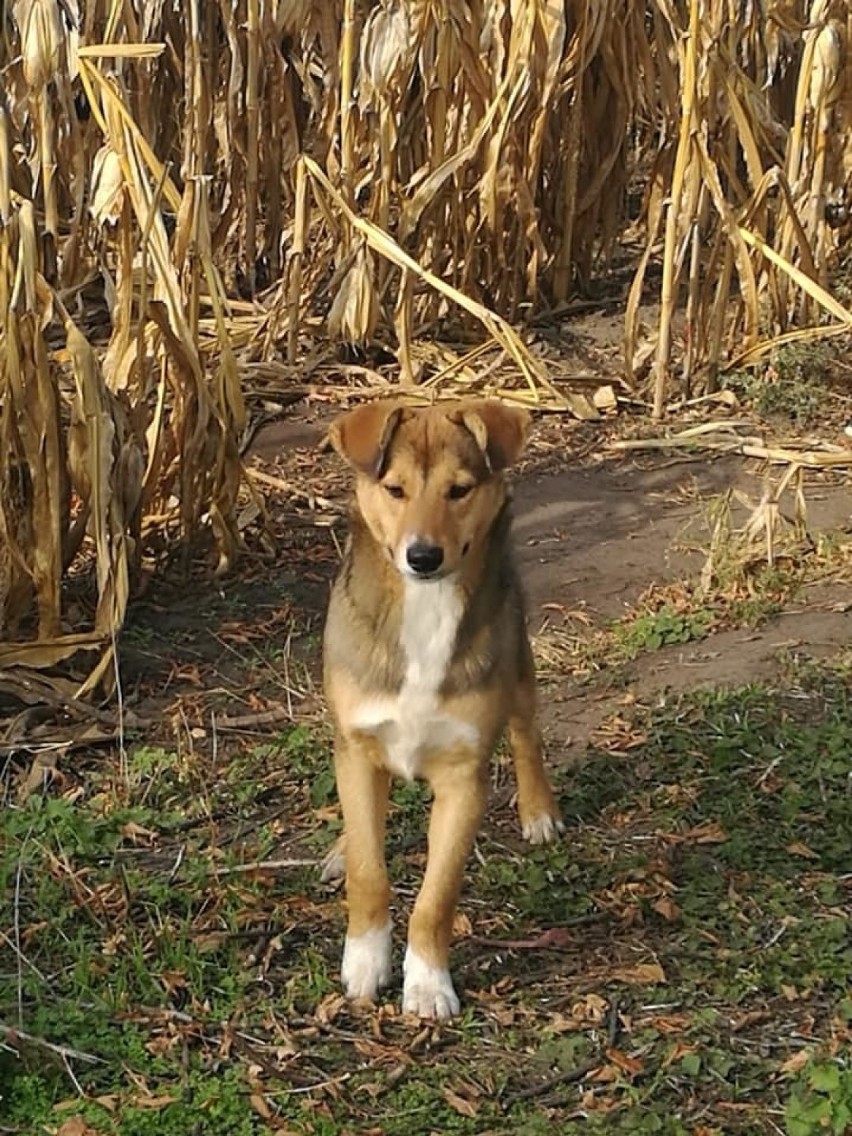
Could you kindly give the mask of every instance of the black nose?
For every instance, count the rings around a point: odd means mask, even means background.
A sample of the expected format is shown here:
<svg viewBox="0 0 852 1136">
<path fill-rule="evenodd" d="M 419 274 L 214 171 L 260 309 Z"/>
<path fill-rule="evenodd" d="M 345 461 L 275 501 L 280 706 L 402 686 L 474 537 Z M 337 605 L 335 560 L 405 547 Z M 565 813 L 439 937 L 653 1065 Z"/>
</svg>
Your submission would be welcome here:
<svg viewBox="0 0 852 1136">
<path fill-rule="evenodd" d="M 409 546 L 406 553 L 406 558 L 409 566 L 418 575 L 427 576 L 432 574 L 440 568 L 444 558 L 443 550 L 440 546 L 417 542 Z"/>
</svg>

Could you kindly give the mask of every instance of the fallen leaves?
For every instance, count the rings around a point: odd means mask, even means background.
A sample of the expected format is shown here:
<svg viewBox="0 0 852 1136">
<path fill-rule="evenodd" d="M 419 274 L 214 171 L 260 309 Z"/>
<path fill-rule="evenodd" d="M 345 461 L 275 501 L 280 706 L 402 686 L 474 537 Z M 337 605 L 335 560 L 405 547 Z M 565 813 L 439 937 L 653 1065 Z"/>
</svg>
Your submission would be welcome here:
<svg viewBox="0 0 852 1136">
<path fill-rule="evenodd" d="M 669 1068 L 674 1064 L 681 1061 L 685 1058 L 694 1057 L 698 1052 L 698 1048 L 694 1045 L 688 1044 L 684 1042 L 677 1042 L 668 1052 L 664 1058 L 662 1064 L 662 1068 Z"/>
<path fill-rule="evenodd" d="M 480 1110 L 481 1098 L 481 1093 L 474 1087 L 468 1085 L 456 1086 L 462 1090 L 457 1091 L 449 1086 L 445 1086 L 442 1091 L 443 1098 L 456 1113 L 471 1119 L 475 1117 Z"/>
<path fill-rule="evenodd" d="M 341 1012 L 347 1006 L 347 1000 L 343 994 L 337 992 L 333 992 L 325 996 L 317 1006 L 315 1011 L 314 1016 L 318 1024 L 323 1025 L 328 1025 L 334 1022 Z"/>
<path fill-rule="evenodd" d="M 615 714 L 591 733 L 590 741 L 597 747 L 606 750 L 611 753 L 620 753 L 637 748 L 645 744 L 648 739 L 647 731 L 639 727 L 636 721 Z"/>
<path fill-rule="evenodd" d="M 500 843 L 511 805 L 501 794 L 497 827 L 482 833 L 480 866 L 506 862 L 501 873 L 470 870 L 464 904 L 454 923 L 456 978 L 464 988 L 465 1014 L 453 1023 L 419 1023 L 400 1012 L 401 941 L 395 944 L 396 980 L 385 1005 L 350 1004 L 339 991 L 339 952 L 344 930 L 339 899 L 306 875 L 253 878 L 271 858 L 315 853 L 316 826 L 340 823 L 331 796 L 310 804 L 327 743 L 290 732 L 261 749 L 228 738 L 240 757 L 231 770 L 224 754 L 210 790 L 196 772 L 205 768 L 203 746 L 167 762 L 158 755 L 154 774 L 131 778 L 126 803 L 111 776 L 104 791 L 67 801 L 70 823 L 92 815 L 118 846 L 120 863 L 146 871 L 132 883 L 158 921 L 138 926 L 139 901 L 132 908 L 109 856 L 41 860 L 69 890 L 87 922 L 94 912 L 99 948 L 89 980 L 108 982 L 137 943 L 146 961 L 146 988 L 161 988 L 156 1005 L 119 1021 L 167 1074 L 143 1086 L 105 1075 L 85 1090 L 118 1088 L 106 1109 L 114 1116 L 143 1096 L 148 1120 L 169 1130 L 171 1096 L 185 1103 L 179 1066 L 246 1071 L 234 1084 L 241 1109 L 266 1131 L 328 1122 L 363 1131 L 404 1131 L 412 1101 L 432 1130 L 495 1131 L 540 1115 L 558 1132 L 576 1116 L 620 1109 L 625 1131 L 644 1106 L 681 1108 L 689 1135 L 718 1136 L 741 1117 L 724 1118 L 726 1082 L 739 1100 L 773 1108 L 794 1077 L 808 1078 L 807 1054 L 793 1047 L 849 1049 L 848 1021 L 811 980 L 820 959 L 837 950 L 829 928 L 843 916 L 848 881 L 835 878 L 816 791 L 787 827 L 767 828 L 777 802 L 759 793 L 747 753 L 715 751 L 694 714 L 668 749 L 667 735 L 630 759 L 594 758 L 566 777 L 577 804 L 570 842 L 521 857 Z M 402 801 L 393 808 L 396 899 L 400 933 L 422 868 L 422 814 Z M 51 935 L 53 909 L 33 909 L 44 921 L 23 928 L 19 945 L 29 958 Z M 169 903 L 189 881 L 196 885 L 186 943 L 173 950 L 184 906 Z M 262 836 L 233 823 L 232 796 L 251 785 L 244 814 L 262 828 Z M 237 983 L 221 1017 L 210 1008 L 224 972 Z M 771 973 L 773 988 L 742 992 L 742 958 L 756 985 Z M 80 1109 L 77 1103 L 44 1127 L 52 1135 Z M 730 799 L 729 764 L 737 767 L 742 798 Z M 153 841 L 160 809 L 178 813 Z M 103 1136 L 72 1124 L 62 1136 Z M 193 796 L 179 813 L 184 793 L 205 793 L 202 810 Z M 249 694 L 242 705 L 259 711 L 268 704 Z M 186 718 L 213 733 L 210 721 L 191 713 Z M 118 801 L 134 810 L 108 820 Z M 92 1108 L 87 1123 L 107 1125 Z M 762 749 L 753 762 L 762 771 L 767 757 Z M 825 947 L 810 947 L 825 930 Z"/>
<path fill-rule="evenodd" d="M 463 938 L 471 936 L 473 932 L 471 921 L 468 915 L 462 911 L 457 911 L 454 916 L 453 923 L 453 938 Z"/>
<path fill-rule="evenodd" d="M 631 967 L 617 967 L 607 972 L 606 976 L 609 980 L 621 982 L 625 984 L 642 986 L 649 985 L 663 985 L 667 983 L 667 978 L 661 965 L 655 961 L 650 963 L 641 963 Z"/>
<path fill-rule="evenodd" d="M 599 1025 L 605 1020 L 606 1015 L 610 1008 L 610 1004 L 606 999 L 595 993 L 589 993 L 572 1005 L 571 1010 L 571 1017 L 576 1021 L 586 1024 Z"/>
<path fill-rule="evenodd" d="M 556 1035 L 583 1030 L 592 1027 L 600 1026 L 605 1020 L 611 1004 L 597 993 L 589 993 L 573 1002 L 567 1015 L 560 1012 L 551 1012 L 548 1016 L 548 1020 L 542 1032 Z"/>
<path fill-rule="evenodd" d="M 786 846 L 786 851 L 792 855 L 813 860 L 819 859 L 819 855 L 801 841 L 794 841 Z"/>
<path fill-rule="evenodd" d="M 645 1067 L 643 1061 L 637 1057 L 631 1056 L 619 1049 L 612 1047 L 607 1049 L 605 1055 L 608 1061 L 623 1074 L 625 1074 L 630 1078 L 637 1076 L 644 1072 Z"/>
<path fill-rule="evenodd" d="M 597 905 L 618 918 L 623 923 L 631 925 L 641 921 L 644 907 L 649 906 L 669 921 L 674 921 L 679 917 L 680 911 L 672 897 L 677 890 L 669 875 L 670 869 L 664 859 L 647 863 L 641 868 L 634 869 L 627 878 L 614 881 L 612 885 L 594 896 Z"/>
<path fill-rule="evenodd" d="M 648 1027 L 664 1035 L 672 1035 L 681 1033 L 688 1029 L 692 1021 L 691 1015 L 683 1014 L 660 1014 L 638 1020 L 636 1024 L 639 1027 Z"/>
<path fill-rule="evenodd" d="M 91 1127 L 82 1117 L 76 1116 L 68 1119 L 56 1130 L 55 1136 L 103 1136 L 104 1130 Z"/>
<path fill-rule="evenodd" d="M 668 833 L 662 832 L 658 833 L 659 837 L 668 844 L 675 845 L 692 844 L 703 845 L 724 843 L 729 839 L 728 835 L 717 821 L 709 821 L 702 824 L 674 833 Z"/>
<path fill-rule="evenodd" d="M 677 904 L 672 900 L 670 896 L 662 896 L 652 904 L 652 909 L 668 922 L 675 922 L 681 917 L 681 911 Z"/>
<path fill-rule="evenodd" d="M 812 1056 L 812 1050 L 809 1048 L 802 1048 L 791 1055 L 781 1066 L 780 1072 L 785 1075 L 796 1075 L 806 1067 Z"/>
<path fill-rule="evenodd" d="M 156 831 L 139 824 L 134 821 L 130 820 L 121 825 L 119 830 L 124 837 L 132 844 L 136 846 L 152 846 L 157 842 L 159 835 Z"/>
</svg>

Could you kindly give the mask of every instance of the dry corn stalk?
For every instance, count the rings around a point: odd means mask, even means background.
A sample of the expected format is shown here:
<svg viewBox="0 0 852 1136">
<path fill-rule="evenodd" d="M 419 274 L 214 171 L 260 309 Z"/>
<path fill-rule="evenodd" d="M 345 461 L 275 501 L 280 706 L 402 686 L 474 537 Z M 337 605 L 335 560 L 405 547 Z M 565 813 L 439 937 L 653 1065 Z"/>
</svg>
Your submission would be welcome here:
<svg viewBox="0 0 852 1136">
<path fill-rule="evenodd" d="M 10 676 L 53 667 L 83 651 L 95 652 L 94 663 L 75 667 L 77 696 L 110 687 L 115 676 L 115 638 L 123 623 L 142 549 L 143 513 L 154 511 L 188 540 L 209 524 L 224 569 L 233 562 L 240 540 L 236 519 L 237 500 L 244 477 L 236 443 L 246 419 L 224 288 L 214 257 L 206 177 L 187 177 L 181 194 L 133 119 L 128 88 L 115 71 L 108 77 L 100 59 L 151 60 L 159 57 L 161 46 L 81 46 L 77 66 L 99 144 L 91 147 L 87 232 L 82 212 L 57 248 L 73 260 L 82 238 L 91 241 L 111 303 L 111 335 L 105 351 L 96 352 L 44 275 L 51 251 L 32 201 L 0 194 L 9 221 L 0 231 L 0 293 L 3 299 L 0 332 L 0 436 L 5 444 L 0 469 L 0 620 L 7 638 L 0 657 Z M 81 556 L 91 558 L 98 597 L 90 629 L 67 634 L 61 586 L 66 571 Z M 201 132 L 187 145 L 187 163 L 196 170 L 205 164 L 205 138 Z M 176 207 L 177 229 L 171 241 L 163 219 L 163 207 Z M 46 224 L 52 215 L 48 184 L 43 182 Z M 64 328 L 66 347 L 57 352 L 54 332 Z M 80 199 L 79 188 L 68 182 L 69 198 Z M 34 83 L 45 70 L 30 66 Z M 8 157 L 0 173 L 8 186 Z"/>
<path fill-rule="evenodd" d="M 657 406 L 714 387 L 720 367 L 806 333 L 791 323 L 805 315 L 815 334 L 838 334 L 850 317 L 825 284 L 852 176 L 852 85 L 847 80 L 849 0 L 776 0 L 738 7 L 725 0 L 462 2 L 446 0 L 219 0 L 218 4 L 97 0 L 59 5 L 47 0 L 19 0 L 13 7 L 0 113 L 0 377 L 0 611 L 23 641 L 9 647 L 46 666 L 102 640 L 119 626 L 141 541 L 154 516 L 187 540 L 208 524 L 225 567 L 241 543 L 234 511 L 245 485 L 236 446 L 245 418 L 240 377 L 246 366 L 271 363 L 282 346 L 296 368 L 306 341 L 330 332 L 360 345 L 395 339 L 401 381 L 428 398 L 446 384 L 488 386 L 487 350 L 517 368 L 518 384 L 494 388 L 530 403 L 595 413 L 586 395 L 558 388 L 515 325 L 526 313 L 567 299 L 618 251 L 629 222 L 646 239 L 625 319 L 625 369 L 637 385 L 655 358 Z M 72 556 L 90 554 L 101 597 L 92 629 L 68 636 L 57 582 Z M 662 258 L 663 321 L 644 341 L 638 325 L 647 267 Z M 485 343 L 450 354 L 422 337 L 465 318 L 484 329 Z M 233 299 L 243 285 L 265 305 L 261 312 Z M 97 327 L 91 296 L 97 286 L 109 317 Z M 265 273 L 276 281 L 283 258 L 286 278 L 264 298 Z M 70 454 L 73 487 L 62 472 Z M 102 332 L 93 357 L 85 344 Z"/>
<path fill-rule="evenodd" d="M 673 363 L 678 340 L 684 362 L 681 393 L 688 398 L 694 383 L 714 391 L 719 367 L 733 355 L 745 358 L 765 349 L 759 340 L 786 334 L 794 314 L 811 324 L 819 308 L 846 322 L 824 287 L 833 242 L 827 227 L 827 201 L 834 195 L 843 198 L 849 187 L 841 157 L 848 147 L 828 144 L 828 137 L 849 137 L 852 121 L 844 95 L 845 21 L 849 5 L 817 0 L 807 9 L 804 4 L 775 5 L 771 32 L 729 19 L 725 5 L 691 0 L 689 27 L 682 26 L 676 9 L 667 9 L 664 23 L 654 14 L 662 36 L 677 52 L 679 83 L 683 96 L 679 144 L 664 146 L 658 161 L 660 187 L 670 190 L 668 197 L 648 195 L 649 244 L 631 290 L 625 339 L 625 363 L 636 381 L 635 361 L 647 356 L 639 340 L 638 307 L 646 268 L 659 232 L 661 207 L 666 209 L 666 240 L 663 255 L 662 308 L 659 329 L 653 339 L 655 355 L 654 413 L 659 416 L 674 386 Z M 779 79 L 795 57 L 795 41 L 803 46 L 794 103 L 788 106 Z"/>
</svg>

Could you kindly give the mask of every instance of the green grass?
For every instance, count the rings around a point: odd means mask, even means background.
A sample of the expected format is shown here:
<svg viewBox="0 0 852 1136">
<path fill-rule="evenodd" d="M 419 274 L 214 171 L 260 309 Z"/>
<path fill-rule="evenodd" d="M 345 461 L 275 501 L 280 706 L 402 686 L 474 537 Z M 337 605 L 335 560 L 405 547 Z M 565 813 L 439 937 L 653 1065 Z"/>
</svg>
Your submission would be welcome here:
<svg viewBox="0 0 852 1136">
<path fill-rule="evenodd" d="M 726 385 L 753 409 L 761 418 L 801 427 L 811 426 L 825 417 L 829 378 L 836 367 L 839 349 L 837 345 L 826 342 L 814 341 L 786 345 L 775 352 L 767 365 L 756 371 L 734 372 L 728 376 Z"/>
<path fill-rule="evenodd" d="M 707 608 L 698 607 L 679 611 L 672 603 L 664 602 L 657 610 L 641 611 L 632 618 L 619 621 L 612 628 L 615 657 L 621 661 L 631 661 L 643 653 L 658 650 L 665 646 L 687 643 L 704 639 L 714 624 L 714 613 Z"/>
<path fill-rule="evenodd" d="M 779 579 L 779 573 L 774 572 L 763 588 L 762 582 L 749 594 L 707 598 L 698 596 L 690 586 L 680 584 L 677 600 L 666 599 L 666 588 L 649 596 L 633 610 L 602 628 L 577 635 L 558 628 L 550 629 L 541 636 L 537 645 L 540 671 L 553 677 L 565 668 L 578 676 L 589 675 L 606 670 L 614 681 L 624 677 L 628 666 L 644 656 L 669 647 L 699 643 L 714 633 L 729 627 L 757 627 L 782 609 L 781 596 L 792 594 L 798 581 Z"/>
<path fill-rule="evenodd" d="M 452 1026 L 425 1028 L 400 1016 L 398 984 L 379 1008 L 349 1008 L 337 992 L 343 916 L 339 895 L 297 860 L 321 852 L 333 835 L 328 735 L 303 727 L 236 751 L 211 770 L 199 756 L 147 748 L 131 752 L 127 779 L 93 768 L 84 780 L 86 794 L 6 803 L 0 836 L 5 940 L 0 940 L 0 1021 L 42 1039 L 96 1057 L 97 1063 L 63 1058 L 34 1041 L 0 1054 L 2 1131 L 46 1135 L 77 1115 L 98 1135 L 238 1136 L 276 1131 L 424 1136 L 439 1133 L 618 1134 L 845 1133 L 852 1108 L 852 936 L 850 930 L 852 715 L 849 666 L 791 666 L 782 686 L 697 694 L 635 719 L 631 749 L 591 752 L 582 768 L 558 776 L 568 831 L 562 844 L 523 850 L 508 803 L 491 814 L 470 867 L 453 965 L 465 1012 Z M 398 886 L 398 939 L 422 869 L 426 792 L 419 786 L 400 786 L 394 796 L 388 852 Z M 272 871 L 234 872 L 243 862 L 290 858 L 295 866 Z"/>
</svg>

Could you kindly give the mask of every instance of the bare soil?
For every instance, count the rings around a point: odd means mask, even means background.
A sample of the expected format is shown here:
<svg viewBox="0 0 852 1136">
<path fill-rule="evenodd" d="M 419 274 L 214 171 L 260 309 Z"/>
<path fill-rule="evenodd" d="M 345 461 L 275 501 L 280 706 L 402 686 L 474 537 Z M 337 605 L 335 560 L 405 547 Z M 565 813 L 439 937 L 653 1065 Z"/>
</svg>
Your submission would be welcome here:
<svg viewBox="0 0 852 1136">
<path fill-rule="evenodd" d="M 517 489 L 516 541 L 528 592 L 531 621 L 535 628 L 553 607 L 585 611 L 596 624 L 625 615 L 649 586 L 663 584 L 698 573 L 704 560 L 710 532 L 707 516 L 710 499 L 736 488 L 755 501 L 761 496 L 762 471 L 738 458 L 710 458 L 702 460 L 608 461 L 520 478 Z M 788 651 L 819 657 L 852 640 L 852 587 L 846 582 L 823 583 L 757 630 L 722 630 L 695 644 L 665 646 L 619 671 L 617 691 L 611 691 L 609 677 L 578 683 L 569 678 L 548 683 L 542 699 L 542 711 L 552 760 L 578 760 L 590 735 L 617 706 L 631 700 L 651 704 L 665 694 L 772 679 Z M 847 484 L 822 485 L 815 480 L 808 495 L 810 536 L 848 530 L 852 500 Z"/>
</svg>

